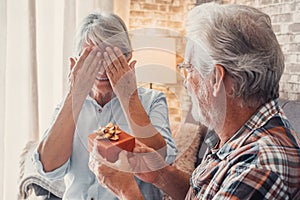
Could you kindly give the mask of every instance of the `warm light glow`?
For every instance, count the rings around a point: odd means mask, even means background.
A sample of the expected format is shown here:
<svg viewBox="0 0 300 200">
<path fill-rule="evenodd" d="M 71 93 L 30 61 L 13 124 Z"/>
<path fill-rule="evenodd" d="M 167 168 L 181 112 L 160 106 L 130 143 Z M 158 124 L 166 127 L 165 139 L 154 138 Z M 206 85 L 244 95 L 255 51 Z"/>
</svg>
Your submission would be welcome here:
<svg viewBox="0 0 300 200">
<path fill-rule="evenodd" d="M 160 37 L 146 36 L 132 36 L 132 43 L 134 51 L 133 54 L 133 59 L 137 60 L 136 68 L 137 80 L 139 82 L 164 83 L 176 83 L 176 64 L 175 39 L 173 38 Z"/>
</svg>

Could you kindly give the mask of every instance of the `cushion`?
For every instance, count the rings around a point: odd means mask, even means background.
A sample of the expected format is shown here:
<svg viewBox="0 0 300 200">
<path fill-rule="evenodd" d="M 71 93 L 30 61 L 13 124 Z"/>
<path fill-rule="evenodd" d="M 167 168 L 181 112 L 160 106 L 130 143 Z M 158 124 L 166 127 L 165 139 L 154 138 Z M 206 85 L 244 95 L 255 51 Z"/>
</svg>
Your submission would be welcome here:
<svg viewBox="0 0 300 200">
<path fill-rule="evenodd" d="M 31 159 L 34 151 L 37 146 L 38 142 L 34 142 L 30 141 L 32 142 L 28 142 L 21 156 L 20 165 L 20 171 L 19 194 L 19 199 L 24 199 L 28 198 L 31 194 L 32 190 L 34 191 L 36 195 L 46 197 L 43 199 L 61 199 L 65 190 L 65 185 L 63 179 L 57 180 L 51 180 L 47 179 L 39 174 L 36 170 Z"/>
<path fill-rule="evenodd" d="M 300 102 L 298 101 L 293 101 L 281 100 L 279 101 L 281 106 L 282 107 L 285 114 L 289 120 L 291 124 L 297 133 L 300 138 Z"/>
<path fill-rule="evenodd" d="M 204 133 L 206 132 L 206 128 L 197 124 L 191 123 L 184 123 L 179 125 L 179 127 L 174 135 L 174 140 L 178 150 L 178 155 L 176 159 L 173 164 L 175 167 L 190 174 L 194 171 L 195 167 L 195 163 L 197 159 L 197 155 L 198 149 L 200 143 L 203 139 Z"/>
</svg>

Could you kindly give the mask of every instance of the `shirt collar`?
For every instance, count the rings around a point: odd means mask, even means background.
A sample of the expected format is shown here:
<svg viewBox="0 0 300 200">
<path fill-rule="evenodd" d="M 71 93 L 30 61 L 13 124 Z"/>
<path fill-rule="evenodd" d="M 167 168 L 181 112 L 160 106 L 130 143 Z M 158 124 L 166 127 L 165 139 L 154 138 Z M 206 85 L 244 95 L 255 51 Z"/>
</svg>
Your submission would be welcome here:
<svg viewBox="0 0 300 200">
<path fill-rule="evenodd" d="M 252 115 L 249 119 L 221 148 L 216 151 L 213 147 L 219 142 L 219 138 L 215 132 L 214 131 L 210 131 L 207 135 L 205 139 L 205 141 L 209 147 L 210 148 L 210 152 L 214 154 L 214 153 L 222 160 L 231 152 L 236 149 L 240 147 L 248 137 L 245 135 L 248 135 L 254 131 L 255 130 L 263 126 L 273 117 L 278 114 L 280 114 L 283 118 L 283 112 L 278 103 L 278 99 L 274 99 L 260 107 L 256 113 Z M 241 137 L 242 135 L 246 137 Z"/>
<path fill-rule="evenodd" d="M 98 107 L 102 108 L 103 107 L 99 105 L 96 100 L 89 95 L 88 95 L 86 99 L 86 100 L 91 102 Z M 113 101 L 118 101 L 118 99 L 115 94 L 110 101 L 106 104 L 105 103 L 104 107 L 110 104 L 111 103 L 115 102 Z"/>
</svg>

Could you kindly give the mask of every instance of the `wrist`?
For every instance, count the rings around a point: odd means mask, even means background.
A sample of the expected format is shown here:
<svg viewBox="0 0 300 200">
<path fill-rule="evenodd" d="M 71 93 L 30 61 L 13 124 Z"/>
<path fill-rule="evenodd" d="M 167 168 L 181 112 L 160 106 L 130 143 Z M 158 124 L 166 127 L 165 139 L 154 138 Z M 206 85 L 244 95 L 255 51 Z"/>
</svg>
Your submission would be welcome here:
<svg viewBox="0 0 300 200">
<path fill-rule="evenodd" d="M 133 92 L 132 94 L 128 95 L 123 95 L 122 98 L 119 98 L 120 103 L 127 108 L 129 108 L 136 105 L 136 103 L 140 103 L 140 101 L 137 91 Z"/>
<path fill-rule="evenodd" d="M 79 113 L 85 100 L 85 98 L 83 97 L 78 97 L 74 96 L 73 92 L 71 91 L 69 91 L 65 97 L 64 101 L 64 105 L 65 105 L 70 108 L 70 109 L 73 113 L 74 114 Z"/>
<path fill-rule="evenodd" d="M 129 100 L 134 102 L 139 101 L 140 101 L 137 90 L 135 90 L 130 97 Z"/>
<path fill-rule="evenodd" d="M 158 175 L 157 176 L 153 182 L 153 186 L 154 185 L 159 188 L 163 189 L 168 183 L 167 184 L 168 179 L 167 181 L 167 175 L 170 170 L 172 170 L 172 167 L 168 165 L 167 166 L 163 168 L 158 171 Z"/>
<path fill-rule="evenodd" d="M 143 200 L 144 198 L 140 190 L 139 189 L 139 188 L 134 179 L 133 179 L 132 183 L 127 186 L 125 190 L 121 191 L 120 199 L 125 200 Z"/>
</svg>

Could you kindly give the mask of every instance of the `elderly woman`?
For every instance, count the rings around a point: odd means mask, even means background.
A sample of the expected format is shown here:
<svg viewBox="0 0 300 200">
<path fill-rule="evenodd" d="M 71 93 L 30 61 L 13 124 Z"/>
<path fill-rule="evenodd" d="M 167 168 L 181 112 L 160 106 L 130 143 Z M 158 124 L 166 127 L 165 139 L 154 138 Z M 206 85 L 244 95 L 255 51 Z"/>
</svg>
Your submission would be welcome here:
<svg viewBox="0 0 300 200">
<path fill-rule="evenodd" d="M 300 143 L 296 133 L 285 116 L 278 104 L 279 88 L 279 81 L 284 69 L 284 57 L 272 28 L 269 16 L 256 9 L 247 6 L 237 5 L 220 5 L 213 3 L 198 6 L 191 10 L 187 18 L 186 27 L 187 36 L 189 40 L 186 47 L 185 64 L 179 66 L 182 70 L 186 69 L 188 73 L 185 84 L 193 102 L 194 117 L 214 131 L 206 137 L 209 148 L 204 157 L 201 164 L 196 168 L 191 177 L 183 172 L 171 166 L 165 165 L 162 158 L 148 147 L 140 146 L 135 148 L 136 158 L 129 158 L 133 171 L 140 179 L 152 183 L 177 199 L 300 199 Z M 91 161 L 91 165 L 97 174 L 100 183 L 107 186 L 118 196 L 124 199 L 143 199 L 138 189 L 128 193 L 122 186 L 135 184 L 128 173 L 123 172 L 113 173 L 108 163 Z M 113 179 L 121 174 L 129 177 L 120 183 L 111 184 Z M 155 159 L 155 166 L 161 166 L 152 171 Z M 138 156 L 142 152 L 144 156 Z"/>
<path fill-rule="evenodd" d="M 87 149 L 88 135 L 100 127 L 112 122 L 128 133 L 132 133 L 139 141 L 156 150 L 164 157 L 167 163 L 172 163 L 176 156 L 176 148 L 170 132 L 166 99 L 163 93 L 153 90 L 141 88 L 137 88 L 134 70 L 135 61 L 130 62 L 132 51 L 131 44 L 125 24 L 119 17 L 113 14 L 90 14 L 84 20 L 78 34 L 78 57 L 70 58 L 71 63 L 70 84 L 69 90 L 64 100 L 56 110 L 53 122 L 45 134 L 34 154 L 34 161 L 39 173 L 50 179 L 56 179 L 64 177 L 66 188 L 63 199 L 106 199 L 117 199 L 110 191 L 99 185 L 96 177 L 88 168 L 89 156 Z M 136 183 L 145 199 L 159 199 L 163 196 L 160 190 L 148 183 L 135 179 Z"/>
</svg>

